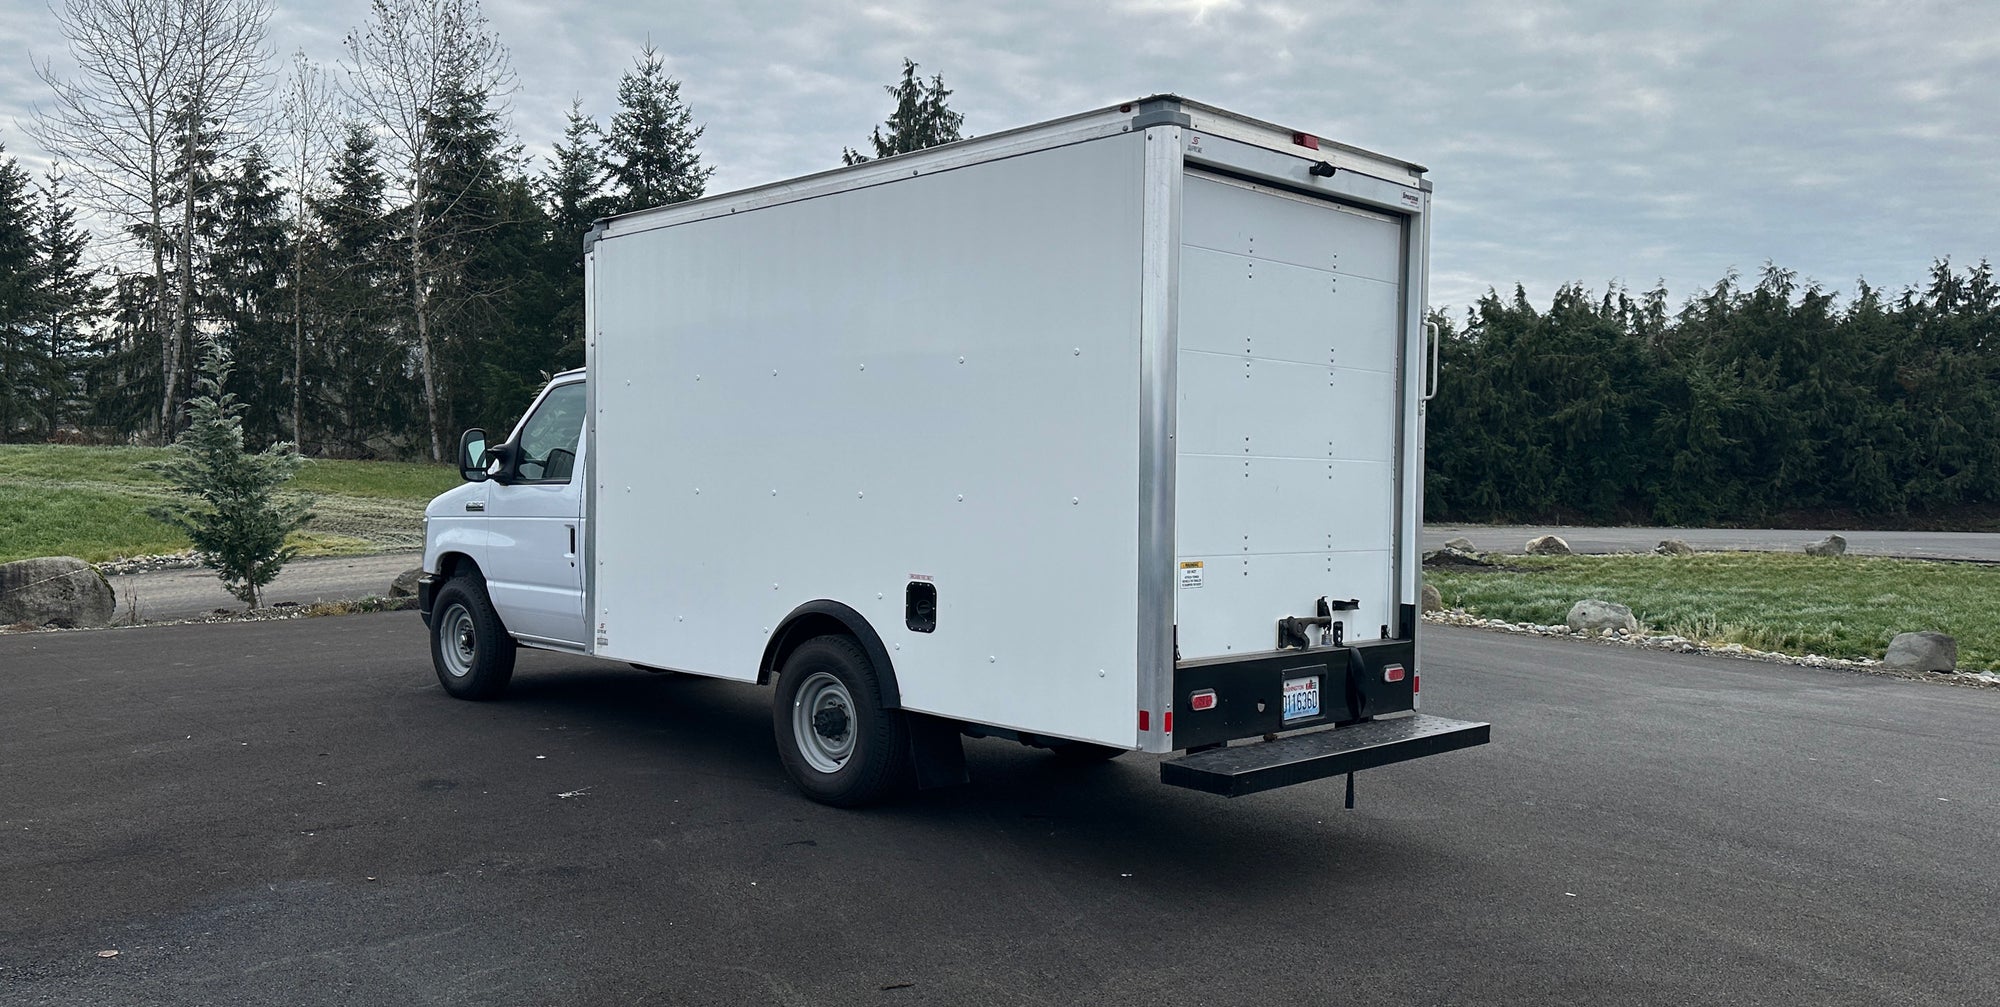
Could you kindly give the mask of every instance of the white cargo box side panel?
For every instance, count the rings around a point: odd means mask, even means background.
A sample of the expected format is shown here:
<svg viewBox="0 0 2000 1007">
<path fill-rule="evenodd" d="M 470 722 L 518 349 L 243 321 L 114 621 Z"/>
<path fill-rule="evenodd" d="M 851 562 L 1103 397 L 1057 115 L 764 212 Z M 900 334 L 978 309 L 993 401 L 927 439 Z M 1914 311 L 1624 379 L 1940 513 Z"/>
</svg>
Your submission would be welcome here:
<svg viewBox="0 0 2000 1007">
<path fill-rule="evenodd" d="M 1178 459 L 1176 529 L 1178 561 L 1177 626 L 1183 660 L 1273 650 L 1281 617 L 1312 615 L 1318 597 L 1359 601 L 1358 609 L 1336 613 L 1349 639 L 1372 639 L 1399 626 L 1396 565 L 1401 344 L 1405 254 L 1402 218 L 1193 171 L 1184 185 L 1178 360 Z"/>
<path fill-rule="evenodd" d="M 800 605 L 827 598 L 863 614 L 891 651 L 905 709 L 1106 744 L 1135 745 L 1142 134 L 1130 134 L 604 239 L 594 253 L 596 336 L 589 368 L 596 390 L 595 653 L 610 658 L 737 679 L 753 678 L 771 632 Z M 906 629 L 904 592 L 914 575 L 935 580 L 941 610 L 933 634 Z"/>
</svg>

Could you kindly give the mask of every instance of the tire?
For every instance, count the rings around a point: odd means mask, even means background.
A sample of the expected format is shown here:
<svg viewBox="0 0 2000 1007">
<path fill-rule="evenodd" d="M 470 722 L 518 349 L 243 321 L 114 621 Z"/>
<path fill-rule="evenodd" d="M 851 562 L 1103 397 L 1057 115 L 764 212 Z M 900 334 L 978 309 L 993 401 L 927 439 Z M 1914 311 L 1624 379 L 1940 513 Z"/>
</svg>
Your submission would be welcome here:
<svg viewBox="0 0 2000 1007">
<path fill-rule="evenodd" d="M 434 600 L 430 636 L 434 667 L 438 680 L 447 693 L 458 699 L 479 700 L 493 699 L 504 692 L 515 668 L 516 646 L 493 607 L 481 581 L 474 577 L 455 577 L 440 588 Z"/>
<path fill-rule="evenodd" d="M 908 728 L 901 712 L 881 707 L 878 672 L 855 641 L 845 636 L 821 636 L 803 643 L 787 658 L 780 672 L 773 703 L 773 724 L 780 756 L 793 783 L 811 800 L 837 807 L 856 807 L 874 803 L 906 789 L 913 777 Z"/>
<path fill-rule="evenodd" d="M 1056 762 L 1063 765 L 1074 766 L 1092 765 L 1110 761 L 1128 753 L 1126 749 L 1084 742 L 1067 742 L 1051 748 L 1051 752 Z"/>
</svg>

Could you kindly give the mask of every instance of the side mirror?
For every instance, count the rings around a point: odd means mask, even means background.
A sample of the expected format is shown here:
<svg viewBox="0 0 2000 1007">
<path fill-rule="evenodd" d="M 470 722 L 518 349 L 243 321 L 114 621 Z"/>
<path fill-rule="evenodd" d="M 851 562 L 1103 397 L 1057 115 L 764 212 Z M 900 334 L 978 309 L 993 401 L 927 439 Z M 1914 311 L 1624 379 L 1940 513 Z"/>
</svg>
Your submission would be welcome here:
<svg viewBox="0 0 2000 1007">
<path fill-rule="evenodd" d="M 490 460 L 488 457 L 485 430 L 478 428 L 472 428 L 464 432 L 461 437 L 459 451 L 459 468 L 462 479 L 473 482 L 484 481 L 488 479 L 487 467 Z"/>
</svg>

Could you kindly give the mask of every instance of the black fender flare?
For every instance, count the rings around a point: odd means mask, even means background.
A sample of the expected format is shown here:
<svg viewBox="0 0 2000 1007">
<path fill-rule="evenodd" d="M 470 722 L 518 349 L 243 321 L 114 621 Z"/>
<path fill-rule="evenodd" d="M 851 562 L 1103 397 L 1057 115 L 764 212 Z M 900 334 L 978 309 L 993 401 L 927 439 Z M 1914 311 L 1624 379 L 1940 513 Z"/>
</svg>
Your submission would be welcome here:
<svg viewBox="0 0 2000 1007">
<path fill-rule="evenodd" d="M 818 636 L 833 634 L 850 636 L 857 641 L 876 669 L 881 694 L 879 698 L 883 709 L 901 709 L 900 691 L 888 649 L 868 621 L 851 607 L 836 601 L 821 599 L 800 605 L 784 618 L 773 633 L 764 650 L 757 677 L 758 684 L 768 684 L 792 651 L 808 640 Z"/>
</svg>

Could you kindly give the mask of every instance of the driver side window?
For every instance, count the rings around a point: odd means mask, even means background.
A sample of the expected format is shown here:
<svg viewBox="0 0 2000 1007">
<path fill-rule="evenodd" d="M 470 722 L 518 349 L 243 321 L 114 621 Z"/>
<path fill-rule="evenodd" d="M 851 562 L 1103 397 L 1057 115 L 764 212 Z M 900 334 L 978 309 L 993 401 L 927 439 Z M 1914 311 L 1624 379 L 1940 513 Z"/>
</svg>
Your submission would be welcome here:
<svg viewBox="0 0 2000 1007">
<path fill-rule="evenodd" d="M 520 437 L 521 457 L 518 468 L 523 481 L 566 483 L 571 479 L 585 411 L 585 384 L 579 381 L 556 387 L 549 392 L 523 426 Z"/>
</svg>

